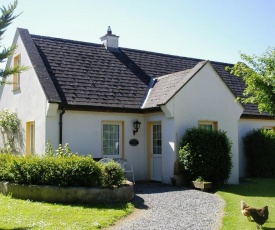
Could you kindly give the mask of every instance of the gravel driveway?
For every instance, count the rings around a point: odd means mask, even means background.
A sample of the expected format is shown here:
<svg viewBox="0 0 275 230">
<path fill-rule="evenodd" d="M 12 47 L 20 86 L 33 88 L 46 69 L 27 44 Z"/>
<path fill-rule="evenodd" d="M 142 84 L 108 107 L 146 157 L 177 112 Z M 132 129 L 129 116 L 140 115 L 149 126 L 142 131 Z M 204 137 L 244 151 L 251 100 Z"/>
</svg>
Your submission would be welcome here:
<svg viewBox="0 0 275 230">
<path fill-rule="evenodd" d="M 159 184 L 137 184 L 135 187 L 135 197 L 133 200 L 136 210 L 133 214 L 121 220 L 109 229 L 116 230 L 124 230 L 128 229 L 143 230 L 149 229 L 162 230 L 170 229 L 185 230 L 210 230 L 219 229 L 221 222 L 223 212 L 224 202 L 218 195 L 191 189 L 180 187 L 175 187 Z"/>
</svg>

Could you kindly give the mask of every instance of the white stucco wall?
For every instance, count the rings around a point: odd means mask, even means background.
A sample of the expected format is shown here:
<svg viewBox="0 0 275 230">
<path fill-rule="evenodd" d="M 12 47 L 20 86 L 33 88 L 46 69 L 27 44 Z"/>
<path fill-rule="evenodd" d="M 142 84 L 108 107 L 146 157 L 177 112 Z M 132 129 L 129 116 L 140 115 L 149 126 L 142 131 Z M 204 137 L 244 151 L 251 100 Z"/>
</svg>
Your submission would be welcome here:
<svg viewBox="0 0 275 230">
<path fill-rule="evenodd" d="M 202 120 L 205 121 L 213 121 L 218 122 L 218 129 L 226 131 L 228 136 L 232 143 L 232 159 L 234 167 L 233 168 L 230 176 L 229 183 L 238 183 L 239 179 L 239 168 L 238 145 L 238 122 L 244 108 L 238 103 L 234 102 L 235 98 L 234 96 L 223 81 L 214 70 L 212 66 L 208 63 L 177 93 L 173 99 L 168 102 L 167 107 L 175 109 L 170 113 L 174 115 L 175 136 L 178 138 L 177 143 L 178 144 L 186 129 L 193 127 L 198 127 L 198 122 Z"/>
<path fill-rule="evenodd" d="M 35 152 L 39 154 L 44 152 L 45 142 L 45 119 L 46 107 L 47 101 L 36 75 L 23 44 L 21 39 L 17 32 L 15 36 L 14 43 L 18 46 L 13 56 L 7 61 L 7 66 L 13 65 L 13 57 L 19 54 L 21 55 L 21 65 L 24 65 L 30 67 L 30 69 L 20 74 L 20 89 L 15 91 L 12 90 L 12 85 L 8 84 L 1 87 L 0 92 L 0 109 L 8 108 L 10 111 L 14 112 L 16 111 L 21 122 L 21 126 L 22 139 L 19 144 L 17 140 L 17 150 L 22 153 L 25 153 L 25 130 L 27 121 L 35 121 Z M 7 80 L 12 82 L 12 75 Z"/>
<path fill-rule="evenodd" d="M 137 180 L 146 179 L 146 167 L 145 134 L 146 126 L 145 128 L 143 116 L 140 114 L 114 113 L 75 111 L 66 110 L 65 114 L 63 116 L 63 144 L 68 143 L 70 148 L 73 152 L 77 152 L 81 155 L 91 155 L 95 158 L 101 158 L 102 156 L 101 150 L 102 132 L 102 121 L 108 121 L 123 122 L 124 124 L 123 138 L 124 142 L 123 149 L 124 147 L 124 157 L 127 161 L 132 163 L 135 171 L 135 176 Z M 142 123 L 138 132 L 133 136 L 133 122 L 138 119 Z M 139 146 L 131 146 L 128 141 L 133 138 L 136 138 L 139 142 Z"/>
<path fill-rule="evenodd" d="M 176 160 L 176 156 L 175 151 L 176 151 L 175 146 L 175 140 L 174 123 L 174 119 L 170 118 L 170 119 L 165 118 L 164 120 L 163 118 L 162 124 L 163 136 L 162 134 L 163 142 L 162 150 L 163 152 L 162 157 L 163 181 L 166 183 L 171 183 L 170 177 L 173 176 L 174 172 L 174 164 Z"/>
<path fill-rule="evenodd" d="M 59 126 L 60 120 L 59 116 L 62 111 L 60 110 L 58 110 L 58 105 L 56 104 L 47 104 L 47 110 L 45 124 L 45 143 L 50 142 L 51 145 L 54 151 L 55 150 L 58 148 L 59 142 L 59 131 L 60 133 Z"/>
<path fill-rule="evenodd" d="M 240 171 L 240 175 L 241 177 L 246 176 L 246 158 L 244 154 L 243 145 L 243 137 L 250 131 L 254 129 L 259 129 L 264 127 L 265 126 L 270 126 L 275 127 L 275 120 L 271 120 L 253 119 L 240 119 L 239 124 L 239 151 Z"/>
<path fill-rule="evenodd" d="M 174 164 L 175 159 L 174 144 L 175 138 L 173 128 L 173 119 L 167 119 L 162 112 L 158 113 L 144 114 L 120 113 L 91 112 L 66 110 L 63 116 L 63 144 L 68 143 L 70 148 L 73 152 L 77 152 L 81 155 L 91 155 L 95 158 L 99 158 L 103 157 L 101 152 L 102 150 L 102 121 L 108 121 L 123 122 L 124 126 L 123 136 L 124 144 L 124 158 L 133 164 L 136 180 L 145 180 L 151 178 L 147 178 L 147 158 L 149 153 L 147 153 L 147 124 L 153 122 L 160 122 L 162 126 L 162 181 L 165 183 L 170 183 L 170 178 L 173 174 Z M 48 137 L 56 134 L 55 128 L 56 126 L 56 120 L 51 118 L 52 129 L 47 128 Z M 133 136 L 133 122 L 138 119 L 141 123 L 139 131 Z M 139 142 L 139 146 L 131 146 L 128 141 L 133 138 L 136 138 Z M 47 118 L 47 122 L 51 119 Z"/>
</svg>

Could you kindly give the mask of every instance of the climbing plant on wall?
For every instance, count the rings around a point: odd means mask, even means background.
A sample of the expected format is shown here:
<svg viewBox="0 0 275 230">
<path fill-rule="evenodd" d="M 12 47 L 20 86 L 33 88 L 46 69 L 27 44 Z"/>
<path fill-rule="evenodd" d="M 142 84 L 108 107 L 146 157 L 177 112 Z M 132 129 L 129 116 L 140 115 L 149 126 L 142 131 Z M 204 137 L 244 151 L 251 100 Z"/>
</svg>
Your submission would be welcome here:
<svg viewBox="0 0 275 230">
<path fill-rule="evenodd" d="M 0 151 L 3 152 L 15 152 L 14 144 L 14 140 L 16 135 L 19 131 L 20 127 L 20 121 L 18 117 L 16 112 L 9 112 L 8 109 L 3 109 L 5 110 L 0 111 L 0 123 L 1 131 L 3 138 L 4 148 Z"/>
</svg>

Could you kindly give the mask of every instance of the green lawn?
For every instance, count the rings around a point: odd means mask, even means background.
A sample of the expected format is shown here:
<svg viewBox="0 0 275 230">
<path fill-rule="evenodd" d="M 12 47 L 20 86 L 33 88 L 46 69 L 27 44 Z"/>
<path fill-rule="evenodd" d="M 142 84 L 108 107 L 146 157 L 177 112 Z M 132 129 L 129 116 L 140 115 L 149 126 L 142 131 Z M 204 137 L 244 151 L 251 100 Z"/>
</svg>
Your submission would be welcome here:
<svg viewBox="0 0 275 230">
<path fill-rule="evenodd" d="M 56 230 L 61 229 L 97 229 L 109 226 L 119 219 L 131 213 L 134 208 L 131 203 L 123 204 L 97 204 L 88 206 L 80 205 L 68 205 L 52 204 L 40 202 L 33 202 L 16 199 L 0 194 L 0 229 L 52 229 Z M 253 222 L 249 222 L 240 212 L 240 201 L 243 200 L 249 205 L 256 207 L 261 207 L 268 205 L 270 214 L 268 221 L 264 224 L 263 229 L 271 229 L 275 230 L 275 179 L 247 179 L 239 185 L 229 185 L 225 187 L 217 192 L 226 202 L 224 212 L 223 225 L 221 230 L 255 230 L 257 225 Z"/>
<path fill-rule="evenodd" d="M 245 179 L 240 185 L 229 185 L 222 189 L 217 192 L 225 201 L 226 203 L 224 211 L 223 226 L 220 230 L 255 230 L 257 225 L 253 222 L 249 222 L 246 217 L 241 214 L 240 207 L 240 201 L 243 200 L 247 204 L 254 207 L 261 208 L 266 205 L 268 205 L 269 211 L 269 218 L 265 224 L 263 225 L 263 229 L 275 229 L 275 179 L 253 179 Z"/>
<path fill-rule="evenodd" d="M 0 194 L 0 229 L 52 229 L 56 230 L 60 229 L 64 230 L 65 229 L 97 229 L 108 226 L 122 217 L 131 213 L 134 208 L 131 203 L 123 204 L 97 204 L 89 206 L 79 205 L 68 205 L 52 204 L 40 202 L 33 202 L 16 199 Z"/>
</svg>

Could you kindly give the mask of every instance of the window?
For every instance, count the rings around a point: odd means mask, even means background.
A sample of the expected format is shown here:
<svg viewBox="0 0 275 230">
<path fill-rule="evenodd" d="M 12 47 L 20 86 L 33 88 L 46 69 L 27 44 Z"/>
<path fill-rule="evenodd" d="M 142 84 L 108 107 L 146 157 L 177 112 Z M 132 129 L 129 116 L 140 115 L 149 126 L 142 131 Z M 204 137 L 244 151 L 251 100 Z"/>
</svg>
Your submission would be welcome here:
<svg viewBox="0 0 275 230">
<path fill-rule="evenodd" d="M 157 125 L 153 125 L 153 154 L 162 154 L 162 140 L 161 125 L 159 124 L 155 124 Z"/>
<path fill-rule="evenodd" d="M 275 131 L 275 127 L 273 126 L 263 126 L 263 129 L 268 130 L 270 130 Z"/>
<path fill-rule="evenodd" d="M 17 73 L 13 74 L 13 90 L 16 90 L 20 88 L 20 73 Z M 21 65 L 20 64 L 20 53 L 18 56 L 17 54 L 14 58 L 14 67 L 17 66 Z"/>
<path fill-rule="evenodd" d="M 102 127 L 102 155 L 105 157 L 121 157 L 122 153 L 122 122 L 103 122 Z"/>
<path fill-rule="evenodd" d="M 30 155 L 35 153 L 35 128 L 34 121 L 29 121 L 27 122 L 26 123 L 26 155 Z"/>
<path fill-rule="evenodd" d="M 200 128 L 204 128 L 210 130 L 217 130 L 218 128 L 218 122 L 212 121 L 199 121 L 199 126 Z"/>
</svg>

